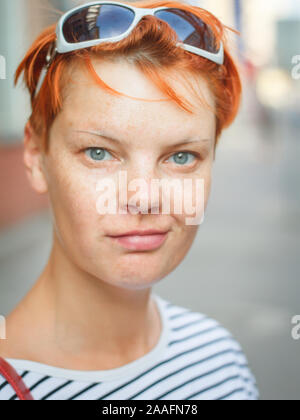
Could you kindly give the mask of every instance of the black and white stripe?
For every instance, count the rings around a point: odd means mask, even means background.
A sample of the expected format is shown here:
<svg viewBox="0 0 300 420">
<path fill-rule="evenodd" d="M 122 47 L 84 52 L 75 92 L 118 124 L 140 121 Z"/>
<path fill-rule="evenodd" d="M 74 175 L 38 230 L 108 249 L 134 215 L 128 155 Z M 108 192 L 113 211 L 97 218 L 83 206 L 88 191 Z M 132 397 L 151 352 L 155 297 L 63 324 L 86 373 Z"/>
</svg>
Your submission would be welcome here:
<svg viewBox="0 0 300 420">
<path fill-rule="evenodd" d="M 57 372 L 63 369 L 53 368 L 53 375 L 49 366 L 46 375 L 40 369 L 22 369 L 18 362 L 15 367 L 36 400 L 187 400 L 256 400 L 260 398 L 255 379 L 250 369 L 245 355 L 240 345 L 228 330 L 223 327 L 215 320 L 207 316 L 173 304 L 158 296 L 168 329 L 168 339 L 162 350 L 153 357 L 149 353 L 142 358 L 148 362 L 140 365 L 138 369 L 129 369 L 125 376 L 124 371 L 120 376 L 101 380 L 101 370 L 99 374 L 99 380 L 90 380 L 88 373 L 85 379 L 83 371 L 81 379 L 75 379 L 67 375 L 58 377 Z M 0 400 L 19 399 L 11 388 L 0 375 Z M 13 359 L 7 359 L 14 366 Z M 66 373 L 74 371 L 62 370 Z"/>
</svg>

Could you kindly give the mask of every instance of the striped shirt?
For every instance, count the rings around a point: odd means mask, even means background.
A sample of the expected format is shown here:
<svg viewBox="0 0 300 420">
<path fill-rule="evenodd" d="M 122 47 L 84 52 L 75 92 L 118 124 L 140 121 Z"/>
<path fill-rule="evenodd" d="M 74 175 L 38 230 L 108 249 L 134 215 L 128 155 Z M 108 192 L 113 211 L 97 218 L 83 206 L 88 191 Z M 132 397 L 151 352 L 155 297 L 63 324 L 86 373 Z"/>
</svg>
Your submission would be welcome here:
<svg viewBox="0 0 300 420">
<path fill-rule="evenodd" d="M 193 311 L 187 308 L 173 304 L 156 294 L 152 293 L 157 303 L 163 327 L 160 338 L 155 347 L 145 355 L 127 364 L 117 368 L 108 370 L 88 371 L 65 369 L 27 360 L 5 358 L 11 364 L 22 378 L 35 400 L 259 400 L 259 394 L 255 379 L 248 364 L 247 359 L 240 345 L 229 331 L 215 320 L 205 314 Z M 13 389 L 0 374 L 0 400 L 19 400 Z"/>
</svg>

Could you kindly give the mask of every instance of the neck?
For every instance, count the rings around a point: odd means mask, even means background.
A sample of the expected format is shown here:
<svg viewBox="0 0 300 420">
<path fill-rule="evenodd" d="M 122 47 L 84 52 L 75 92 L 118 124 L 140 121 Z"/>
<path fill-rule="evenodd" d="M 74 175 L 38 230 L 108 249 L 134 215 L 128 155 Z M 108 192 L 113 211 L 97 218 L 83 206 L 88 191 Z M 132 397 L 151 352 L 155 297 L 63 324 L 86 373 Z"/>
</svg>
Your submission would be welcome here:
<svg viewBox="0 0 300 420">
<path fill-rule="evenodd" d="M 9 317 L 7 324 L 8 336 L 14 337 L 20 349 L 20 343 L 24 343 L 30 358 L 39 362 L 71 369 L 92 370 L 112 369 L 121 366 L 142 356 L 150 351 L 158 342 L 161 332 L 160 316 L 155 303 L 150 297 L 150 289 L 138 290 L 121 288 L 108 283 L 85 272 L 75 265 L 65 253 L 58 241 L 54 240 L 52 251 L 47 265 L 36 283 L 16 309 Z M 24 325 L 30 326 L 24 332 Z"/>
</svg>

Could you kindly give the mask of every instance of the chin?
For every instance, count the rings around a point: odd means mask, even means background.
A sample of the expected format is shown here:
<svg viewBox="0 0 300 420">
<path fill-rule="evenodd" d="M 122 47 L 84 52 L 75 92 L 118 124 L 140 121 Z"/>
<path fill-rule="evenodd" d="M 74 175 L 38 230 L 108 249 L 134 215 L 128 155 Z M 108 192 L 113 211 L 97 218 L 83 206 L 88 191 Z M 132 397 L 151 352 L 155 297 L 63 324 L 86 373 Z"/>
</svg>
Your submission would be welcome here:
<svg viewBox="0 0 300 420">
<path fill-rule="evenodd" d="M 114 273 L 110 273 L 109 279 L 108 277 L 106 281 L 112 285 L 117 287 L 121 287 L 134 290 L 143 289 L 149 288 L 165 277 L 165 274 L 157 273 L 152 270 L 145 272 L 146 271 L 141 269 L 139 270 L 131 270 L 129 271 L 122 271 Z"/>
</svg>

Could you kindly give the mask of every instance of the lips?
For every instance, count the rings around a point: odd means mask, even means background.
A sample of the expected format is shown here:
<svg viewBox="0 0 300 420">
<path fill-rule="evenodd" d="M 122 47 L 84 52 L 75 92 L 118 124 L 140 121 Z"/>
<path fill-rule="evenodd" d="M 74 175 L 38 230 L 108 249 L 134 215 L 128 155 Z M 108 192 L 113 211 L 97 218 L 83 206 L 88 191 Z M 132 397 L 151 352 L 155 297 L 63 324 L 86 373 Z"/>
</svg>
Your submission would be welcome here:
<svg viewBox="0 0 300 420">
<path fill-rule="evenodd" d="M 153 250 L 159 248 L 163 244 L 167 237 L 169 231 L 148 230 L 144 231 L 133 231 L 122 234 L 117 236 L 113 235 L 114 236 L 109 236 L 112 240 L 114 242 L 129 250 L 142 251 Z"/>
<path fill-rule="evenodd" d="M 114 237 L 133 236 L 142 236 L 155 235 L 159 235 L 167 233 L 168 232 L 167 228 L 166 230 L 161 230 L 149 229 L 147 230 L 135 230 L 123 233 L 110 235 L 108 236 Z"/>
</svg>

